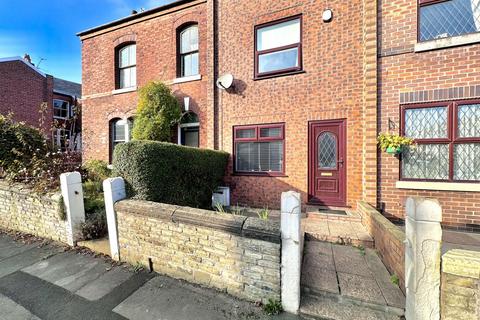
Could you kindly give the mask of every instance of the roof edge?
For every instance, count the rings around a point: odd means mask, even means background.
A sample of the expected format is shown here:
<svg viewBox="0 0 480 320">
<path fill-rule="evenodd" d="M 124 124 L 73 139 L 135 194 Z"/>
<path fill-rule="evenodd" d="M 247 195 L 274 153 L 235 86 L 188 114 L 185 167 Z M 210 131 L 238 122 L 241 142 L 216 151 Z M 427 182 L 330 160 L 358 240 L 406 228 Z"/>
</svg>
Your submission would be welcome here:
<svg viewBox="0 0 480 320">
<path fill-rule="evenodd" d="M 20 61 L 22 62 L 35 71 L 44 77 L 47 75 L 32 64 L 26 61 L 22 57 L 18 56 L 13 56 L 15 57 L 10 57 L 0 58 L 0 63 L 5 62 Z"/>
<path fill-rule="evenodd" d="M 120 24 L 138 19 L 159 12 L 185 4 L 196 0 L 177 0 L 170 3 L 157 7 L 135 14 L 132 14 L 126 17 L 109 22 L 89 29 L 79 32 L 76 34 L 79 38 L 89 34 L 96 32 L 109 27 L 113 27 Z"/>
</svg>

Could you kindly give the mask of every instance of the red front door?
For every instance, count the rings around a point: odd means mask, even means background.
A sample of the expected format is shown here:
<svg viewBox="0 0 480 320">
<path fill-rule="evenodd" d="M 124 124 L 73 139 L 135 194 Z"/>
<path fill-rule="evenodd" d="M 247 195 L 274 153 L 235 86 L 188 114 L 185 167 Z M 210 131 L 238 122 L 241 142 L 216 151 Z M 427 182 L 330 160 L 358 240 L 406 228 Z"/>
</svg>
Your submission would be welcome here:
<svg viewBox="0 0 480 320">
<path fill-rule="evenodd" d="M 327 121 L 310 122 L 309 127 L 309 202 L 321 205 L 330 206 L 346 206 L 346 200 L 346 120 L 329 120 Z"/>
</svg>

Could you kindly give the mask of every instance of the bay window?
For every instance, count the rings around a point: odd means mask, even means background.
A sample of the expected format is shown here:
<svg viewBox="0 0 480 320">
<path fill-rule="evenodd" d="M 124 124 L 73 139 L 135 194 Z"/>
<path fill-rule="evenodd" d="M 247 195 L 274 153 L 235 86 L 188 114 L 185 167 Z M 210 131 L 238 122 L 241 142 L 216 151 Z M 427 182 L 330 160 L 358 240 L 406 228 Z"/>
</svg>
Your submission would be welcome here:
<svg viewBox="0 0 480 320">
<path fill-rule="evenodd" d="M 280 175 L 284 173 L 284 124 L 270 124 L 268 125 L 260 125 L 238 126 L 234 127 L 234 147 L 235 169 L 235 173 L 246 174 Z"/>
<path fill-rule="evenodd" d="M 415 139 L 416 144 L 404 151 L 402 156 L 401 177 L 406 180 L 458 181 L 465 182 L 480 181 L 480 101 L 463 101 L 447 103 L 435 103 L 422 105 L 402 106 L 402 131 L 405 136 Z"/>
<path fill-rule="evenodd" d="M 255 27 L 255 78 L 259 78 L 267 76 L 282 74 L 302 70 L 302 44 L 301 25 L 302 23 L 301 16 L 296 16 L 265 24 L 263 24 Z"/>
</svg>

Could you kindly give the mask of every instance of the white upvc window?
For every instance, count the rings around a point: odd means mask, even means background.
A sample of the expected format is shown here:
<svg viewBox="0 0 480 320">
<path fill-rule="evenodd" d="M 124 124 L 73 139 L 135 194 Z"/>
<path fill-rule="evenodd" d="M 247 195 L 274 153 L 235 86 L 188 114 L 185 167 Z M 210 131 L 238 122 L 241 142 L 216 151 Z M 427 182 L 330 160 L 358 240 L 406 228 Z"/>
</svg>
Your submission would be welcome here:
<svg viewBox="0 0 480 320">
<path fill-rule="evenodd" d="M 54 118 L 57 119 L 68 119 L 70 116 L 70 106 L 69 102 L 64 100 L 58 99 L 54 99 L 53 102 Z"/>
</svg>

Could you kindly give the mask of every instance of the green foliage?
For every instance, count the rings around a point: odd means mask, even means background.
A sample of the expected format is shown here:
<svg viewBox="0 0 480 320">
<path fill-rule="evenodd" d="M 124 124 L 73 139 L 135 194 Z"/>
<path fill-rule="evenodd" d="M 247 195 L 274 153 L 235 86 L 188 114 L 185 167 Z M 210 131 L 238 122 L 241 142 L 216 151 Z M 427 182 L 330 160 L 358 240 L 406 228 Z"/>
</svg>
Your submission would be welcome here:
<svg viewBox="0 0 480 320">
<path fill-rule="evenodd" d="M 106 217 L 106 213 L 104 208 L 98 208 L 92 212 L 86 212 L 86 216 L 85 221 L 81 226 L 82 234 L 85 240 L 98 239 L 106 236 L 108 231 Z"/>
<path fill-rule="evenodd" d="M 281 304 L 281 302 L 282 301 L 269 299 L 267 304 L 264 305 L 264 310 L 267 315 L 277 315 L 283 312 L 283 308 Z"/>
<path fill-rule="evenodd" d="M 155 82 L 153 81 L 142 87 L 139 93 L 139 99 L 134 126 L 132 132 L 132 136 L 134 140 L 171 141 L 171 127 L 178 122 L 181 116 L 181 110 L 178 102 L 171 92 L 170 88 L 161 82 Z"/>
<path fill-rule="evenodd" d="M 0 115 L 0 165 L 3 169 L 7 178 L 13 181 L 17 181 L 26 178 L 31 178 L 40 173 L 45 166 L 45 158 L 47 154 L 47 148 L 45 138 L 40 130 L 27 125 L 21 122 L 14 122 L 9 115 L 7 117 Z"/>
<path fill-rule="evenodd" d="M 64 202 L 64 200 L 63 196 L 60 196 L 58 200 L 58 211 L 57 213 L 60 220 L 64 221 L 66 220 L 66 210 Z"/>
<path fill-rule="evenodd" d="M 394 275 L 391 275 L 390 280 L 392 284 L 394 284 L 398 286 L 399 284 L 399 278 L 396 274 L 392 274 Z"/>
<path fill-rule="evenodd" d="M 268 207 L 266 207 L 262 209 L 257 213 L 259 218 L 263 220 L 268 220 L 269 218 L 269 212 Z"/>
<path fill-rule="evenodd" d="M 111 175 L 111 169 L 108 168 L 108 163 L 104 161 L 100 160 L 88 160 L 82 165 L 82 169 L 86 172 L 86 178 L 89 180 L 100 181 L 100 182 L 110 177 Z"/>
<path fill-rule="evenodd" d="M 221 203 L 218 202 L 214 204 L 214 208 L 216 212 L 223 213 L 227 213 L 227 212 L 224 207 Z"/>
<path fill-rule="evenodd" d="M 228 159 L 228 154 L 224 152 L 186 147 L 164 142 L 144 141 L 134 141 L 118 145 L 115 149 L 113 163 L 115 175 L 123 177 L 126 183 L 127 195 L 139 199 L 207 209 L 211 207 L 212 192 L 222 183 Z"/>
<path fill-rule="evenodd" d="M 377 140 L 378 144 L 382 151 L 386 151 L 388 147 L 389 148 L 397 149 L 400 148 L 414 144 L 414 140 L 410 138 L 404 137 L 396 134 L 388 133 L 380 133 L 377 138 Z"/>
</svg>

